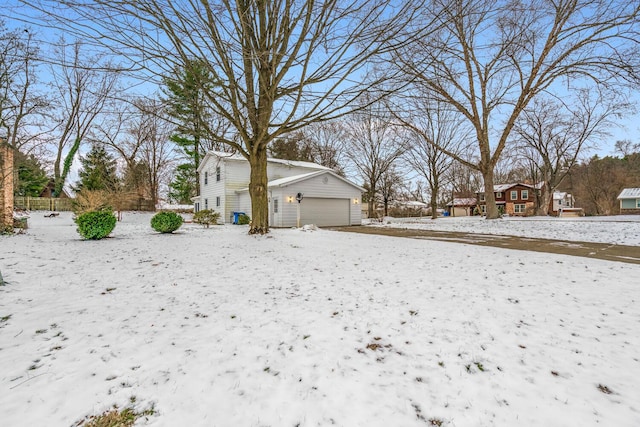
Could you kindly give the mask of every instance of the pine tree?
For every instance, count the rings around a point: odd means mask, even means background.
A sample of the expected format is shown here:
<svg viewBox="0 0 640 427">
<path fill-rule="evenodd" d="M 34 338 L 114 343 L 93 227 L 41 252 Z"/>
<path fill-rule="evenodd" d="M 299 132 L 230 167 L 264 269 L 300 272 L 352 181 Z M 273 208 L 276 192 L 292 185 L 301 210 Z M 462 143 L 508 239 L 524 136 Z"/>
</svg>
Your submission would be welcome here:
<svg viewBox="0 0 640 427">
<path fill-rule="evenodd" d="M 41 193 L 49 181 L 46 173 L 39 161 L 34 155 L 27 156 L 19 151 L 15 151 L 15 167 L 17 170 L 17 180 L 14 187 L 14 195 L 21 196 L 38 197 Z"/>
<path fill-rule="evenodd" d="M 177 72 L 175 77 L 164 79 L 165 93 L 168 97 L 166 100 L 169 105 L 168 113 L 178 123 L 176 133 L 170 139 L 184 151 L 186 156 L 190 158 L 190 163 L 194 166 L 191 170 L 196 188 L 196 194 L 199 194 L 199 180 L 197 176 L 197 170 L 204 154 L 203 145 L 204 136 L 207 135 L 205 122 L 210 118 L 204 100 L 204 93 L 211 92 L 215 84 L 208 68 L 202 61 L 194 60 L 188 62 L 185 67 Z"/>
<path fill-rule="evenodd" d="M 89 190 L 103 190 L 112 191 L 117 188 L 119 181 L 116 172 L 116 160 L 106 151 L 102 145 L 94 144 L 86 157 L 80 157 L 82 168 L 79 172 L 80 180 L 77 182 L 75 191 Z"/>
<path fill-rule="evenodd" d="M 168 194 L 170 200 L 180 204 L 192 204 L 191 198 L 196 195 L 196 187 L 194 165 L 191 163 L 187 163 L 178 166 L 176 170 L 176 174 L 169 186 L 170 190 Z"/>
</svg>

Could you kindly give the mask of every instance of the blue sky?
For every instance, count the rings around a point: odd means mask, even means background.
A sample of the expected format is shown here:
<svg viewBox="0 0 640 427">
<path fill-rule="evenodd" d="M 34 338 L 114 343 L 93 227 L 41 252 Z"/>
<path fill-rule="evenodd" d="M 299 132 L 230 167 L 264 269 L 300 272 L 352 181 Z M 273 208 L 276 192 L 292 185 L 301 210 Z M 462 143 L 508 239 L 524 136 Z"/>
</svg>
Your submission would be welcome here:
<svg viewBox="0 0 640 427">
<path fill-rule="evenodd" d="M 20 27 L 27 25 L 35 31 L 36 35 L 36 40 L 40 42 L 42 52 L 50 51 L 51 47 L 49 42 L 57 40 L 64 32 L 40 25 L 37 16 L 37 12 L 30 10 L 28 6 L 23 5 L 19 0 L 6 0 L 3 9 L 5 17 L 5 23 L 9 28 Z M 591 152 L 583 154 L 589 156 L 595 154 L 602 156 L 614 154 L 614 145 L 616 140 L 627 139 L 635 143 L 640 143 L 640 113 L 636 112 L 614 121 L 616 125 L 609 129 L 611 137 L 599 143 L 597 148 Z M 149 84 L 144 84 L 131 89 L 145 95 L 149 95 L 157 90 L 156 86 Z M 636 92 L 632 94 L 632 100 L 637 103 L 640 99 L 640 92 Z M 47 80 L 47 77 L 43 75 L 41 80 Z M 30 21 L 29 25 L 24 23 L 25 20 Z"/>
</svg>

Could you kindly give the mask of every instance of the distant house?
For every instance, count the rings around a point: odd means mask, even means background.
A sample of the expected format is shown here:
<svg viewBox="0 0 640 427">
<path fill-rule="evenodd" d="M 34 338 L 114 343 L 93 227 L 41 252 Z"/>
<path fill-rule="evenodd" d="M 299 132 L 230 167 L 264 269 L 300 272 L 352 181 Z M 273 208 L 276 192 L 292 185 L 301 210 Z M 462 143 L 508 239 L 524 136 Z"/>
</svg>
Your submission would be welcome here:
<svg viewBox="0 0 640 427">
<path fill-rule="evenodd" d="M 640 188 L 624 188 L 616 199 L 620 200 L 620 214 L 640 214 Z"/>
<path fill-rule="evenodd" d="M 337 174 L 329 168 L 314 163 L 269 158 L 267 163 L 269 224 L 274 227 L 296 227 L 300 214 L 300 225 L 313 224 L 320 226 L 361 225 L 361 197 L 363 189 Z M 242 155 L 219 152 L 208 152 L 198 169 L 200 180 L 200 194 L 193 198 L 195 211 L 210 209 L 220 213 L 222 223 L 233 222 L 239 211 L 251 216 L 251 201 L 248 188 L 250 180 L 250 165 Z M 299 203 L 297 199 L 298 195 L 302 196 Z"/>
<path fill-rule="evenodd" d="M 570 193 L 564 192 L 554 192 L 553 195 L 549 211 L 549 214 L 560 217 L 575 217 L 584 216 L 583 208 L 575 208 L 575 201 L 573 197 Z"/>
<path fill-rule="evenodd" d="M 52 177 L 38 197 L 49 198 L 53 197 L 55 186 L 55 182 L 53 178 Z M 63 187 L 62 192 L 59 196 L 59 198 L 70 198 L 69 194 L 68 194 L 64 188 Z"/>
<path fill-rule="evenodd" d="M 522 183 L 506 184 L 494 185 L 494 196 L 496 201 L 496 205 L 506 214 L 513 216 L 523 216 L 533 214 L 535 210 L 537 201 L 536 197 L 539 193 L 543 183 L 533 185 Z M 486 196 L 484 192 L 477 192 L 478 207 L 484 216 L 486 213 Z"/>
<path fill-rule="evenodd" d="M 472 197 L 455 197 L 452 201 L 447 204 L 447 210 L 450 216 L 458 217 L 463 216 L 470 216 L 474 215 L 474 211 L 477 205 L 477 199 Z"/>
</svg>

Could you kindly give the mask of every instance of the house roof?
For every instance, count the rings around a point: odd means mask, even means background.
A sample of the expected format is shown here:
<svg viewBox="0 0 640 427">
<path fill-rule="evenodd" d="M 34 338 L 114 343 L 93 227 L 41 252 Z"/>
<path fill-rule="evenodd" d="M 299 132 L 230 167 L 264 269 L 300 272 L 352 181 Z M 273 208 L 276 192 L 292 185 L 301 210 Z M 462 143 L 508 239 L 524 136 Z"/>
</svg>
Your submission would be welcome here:
<svg viewBox="0 0 640 427">
<path fill-rule="evenodd" d="M 626 188 L 621 191 L 621 192 L 617 199 L 633 199 L 640 198 L 640 188 Z"/>
<path fill-rule="evenodd" d="M 359 186 L 344 178 L 334 172 L 330 169 L 326 168 L 327 169 L 287 177 L 274 180 L 268 182 L 268 188 L 286 187 L 287 186 L 299 182 L 307 180 L 314 177 L 326 174 L 330 175 L 347 184 L 357 189 L 361 192 L 364 192 L 365 190 Z M 244 188 L 236 191 L 237 193 L 244 192 L 248 191 L 248 188 Z"/>
<path fill-rule="evenodd" d="M 288 160 L 271 158 L 267 158 L 267 162 L 281 164 L 293 167 L 301 167 L 313 169 L 326 170 L 332 170 L 329 168 L 312 162 Z M 218 151 L 210 151 L 205 156 L 198 169 L 199 172 L 209 158 L 214 157 L 223 158 L 227 160 L 245 162 L 249 162 L 246 158 L 240 154 L 236 153 L 230 153 Z"/>
<path fill-rule="evenodd" d="M 494 185 L 494 192 L 504 192 L 509 189 L 516 186 L 521 186 L 528 187 L 534 189 L 541 189 L 544 183 L 542 182 L 535 184 L 529 184 L 517 182 L 515 183 L 511 183 Z M 484 190 L 479 191 L 484 193 Z"/>
<path fill-rule="evenodd" d="M 454 198 L 453 201 L 448 203 L 447 206 L 473 206 L 477 204 L 477 199 L 475 198 Z"/>
<path fill-rule="evenodd" d="M 554 200 L 563 199 L 569 194 L 565 192 L 554 192 L 553 194 L 553 198 Z"/>
</svg>

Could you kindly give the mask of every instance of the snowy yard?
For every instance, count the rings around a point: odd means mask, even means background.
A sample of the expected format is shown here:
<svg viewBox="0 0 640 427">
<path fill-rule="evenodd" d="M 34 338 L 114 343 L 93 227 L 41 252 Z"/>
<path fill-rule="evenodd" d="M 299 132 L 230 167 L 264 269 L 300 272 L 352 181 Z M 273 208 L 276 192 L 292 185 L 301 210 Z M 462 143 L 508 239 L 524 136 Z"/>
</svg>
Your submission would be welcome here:
<svg viewBox="0 0 640 427">
<path fill-rule="evenodd" d="M 5 426 L 71 426 L 88 415 L 101 413 L 114 405 L 156 410 L 154 415 L 140 419 L 136 425 L 163 426 L 425 426 L 640 426 L 640 266 L 574 257 L 429 241 L 318 230 L 275 229 L 269 236 L 248 236 L 244 226 L 222 226 L 206 229 L 187 223 L 174 235 L 161 235 L 150 230 L 150 215 L 126 213 L 109 240 L 81 241 L 69 214 L 47 219 L 35 212 L 26 235 L 0 236 L 0 269 L 7 285 L 0 288 L 0 425 Z M 640 218 L 623 221 L 551 221 L 542 228 L 539 221 L 471 221 L 452 218 L 409 227 L 472 227 L 475 232 L 500 234 L 499 224 L 511 224 L 525 235 L 640 245 Z"/>
<path fill-rule="evenodd" d="M 517 236 L 535 238 L 558 239 L 576 241 L 607 243 L 636 246 L 640 245 L 640 215 L 620 215 L 618 216 L 571 218 L 541 217 L 507 217 L 497 220 L 487 220 L 480 216 L 468 217 L 443 217 L 433 221 L 430 217 L 416 218 L 387 218 L 383 226 L 430 230 Z"/>
</svg>

